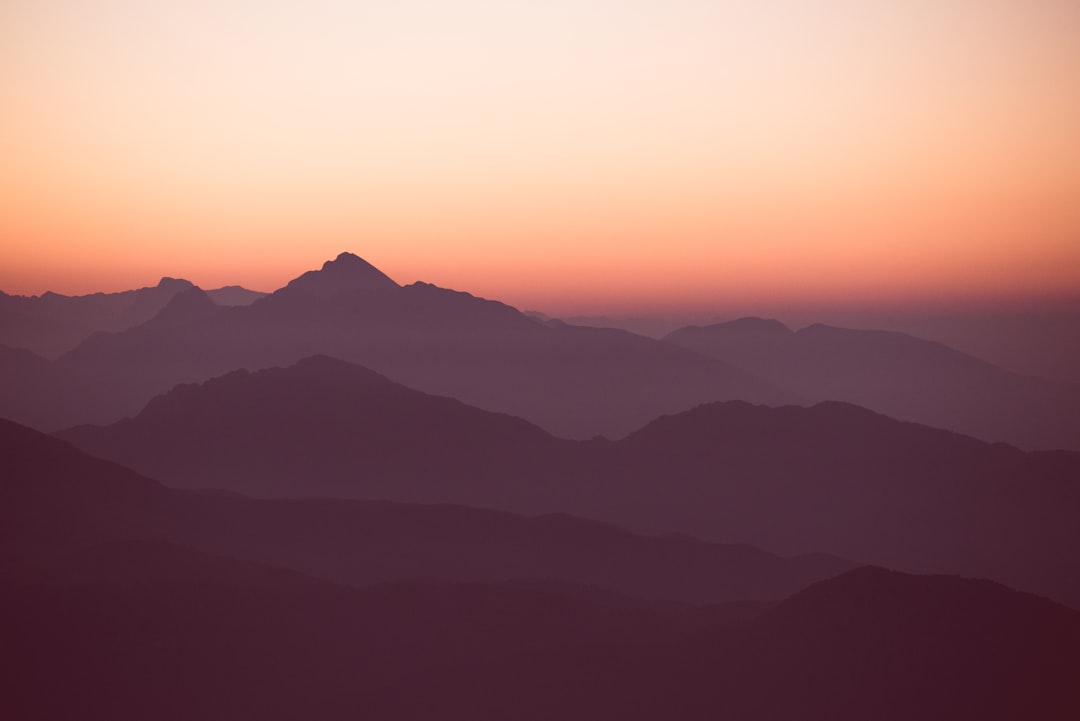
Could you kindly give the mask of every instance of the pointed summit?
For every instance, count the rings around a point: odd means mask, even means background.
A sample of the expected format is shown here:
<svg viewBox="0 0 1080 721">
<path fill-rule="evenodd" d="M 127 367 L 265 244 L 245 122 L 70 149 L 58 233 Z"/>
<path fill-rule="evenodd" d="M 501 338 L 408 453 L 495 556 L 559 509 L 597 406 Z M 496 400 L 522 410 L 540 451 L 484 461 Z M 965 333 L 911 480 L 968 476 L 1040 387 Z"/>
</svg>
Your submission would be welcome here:
<svg viewBox="0 0 1080 721">
<path fill-rule="evenodd" d="M 194 285 L 187 289 L 178 293 L 155 315 L 151 321 L 156 324 L 189 322 L 203 318 L 215 313 L 219 308 L 203 290 Z"/>
<path fill-rule="evenodd" d="M 394 288 L 399 288 L 398 284 L 366 261 L 352 253 L 343 252 L 334 260 L 325 262 L 320 270 L 307 272 L 288 283 L 286 287 L 303 291 L 315 296 L 326 297 L 349 291 Z"/>
<path fill-rule="evenodd" d="M 174 278 L 167 276 L 163 276 L 155 287 L 161 289 L 168 289 L 174 292 L 180 292 L 195 287 L 193 283 L 185 279 Z"/>
</svg>

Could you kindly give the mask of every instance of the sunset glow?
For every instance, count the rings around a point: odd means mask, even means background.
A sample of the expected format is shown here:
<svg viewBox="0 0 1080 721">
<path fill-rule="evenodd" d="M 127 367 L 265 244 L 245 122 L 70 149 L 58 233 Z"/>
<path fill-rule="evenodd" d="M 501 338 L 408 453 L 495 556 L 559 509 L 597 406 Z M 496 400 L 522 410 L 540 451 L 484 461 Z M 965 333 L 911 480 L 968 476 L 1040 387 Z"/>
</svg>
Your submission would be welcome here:
<svg viewBox="0 0 1080 721">
<path fill-rule="evenodd" d="M 553 312 L 674 307 L 717 310 L 761 298 L 829 302 L 1068 294 L 1080 289 L 1080 4 L 1066 0 L 737 2 L 485 1 L 332 2 L 10 0 L 0 5 L 0 287 L 9 293 L 114 291 L 154 283 L 162 275 L 183 276 L 207 288 L 236 283 L 267 291 L 344 250 L 356 252 L 402 283 L 423 280 Z"/>
</svg>

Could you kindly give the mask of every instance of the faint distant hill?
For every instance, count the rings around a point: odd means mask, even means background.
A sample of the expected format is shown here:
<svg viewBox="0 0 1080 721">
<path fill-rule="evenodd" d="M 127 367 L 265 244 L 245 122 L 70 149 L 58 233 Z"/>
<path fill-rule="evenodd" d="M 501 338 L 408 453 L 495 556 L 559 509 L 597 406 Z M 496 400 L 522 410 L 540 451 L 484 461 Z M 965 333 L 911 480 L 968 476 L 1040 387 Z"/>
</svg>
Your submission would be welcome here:
<svg viewBox="0 0 1080 721">
<path fill-rule="evenodd" d="M 134 541 L 177 544 L 215 555 L 265 563 L 354 586 L 422 578 L 461 582 L 548 581 L 544 588 L 573 584 L 650 601 L 710 603 L 783 597 L 810 583 L 851 568 L 850 562 L 818 555 L 779 557 L 745 545 L 718 545 L 687 538 L 656 538 L 634 534 L 612 526 L 562 515 L 531 518 L 453 505 L 418 505 L 340 500 L 257 500 L 230 493 L 170 490 L 119 465 L 88 456 L 68 444 L 5 420 L 0 422 L 0 577 L 34 580 L 60 573 L 74 558 L 103 543 Z"/>
<path fill-rule="evenodd" d="M 200 381 L 239 368 L 255 369 L 288 364 L 310 355 L 322 354 L 357 362 L 422 391 L 455 397 L 487 410 L 513 413 L 564 437 L 621 436 L 661 413 L 679 411 L 706 400 L 737 399 L 769 403 L 798 402 L 797 396 L 727 364 L 674 346 L 618 330 L 543 325 L 504 304 L 421 283 L 400 287 L 356 256 L 345 254 L 248 306 L 226 308 L 192 301 L 193 288 L 173 300 L 188 307 L 182 314 L 163 307 L 173 320 L 167 323 L 155 319 L 117 334 L 96 334 L 51 364 L 47 380 L 34 383 L 15 380 L 16 392 L 0 409 L 5 416 L 47 430 L 88 422 L 110 422 L 138 412 L 151 397 L 183 382 Z"/>
<path fill-rule="evenodd" d="M 238 285 L 232 285 L 206 291 L 207 294 L 215 304 L 223 306 L 238 306 L 249 305 L 255 301 L 267 295 L 267 293 L 251 290 Z"/>
<path fill-rule="evenodd" d="M 715 357 L 760 375 L 811 400 L 838 400 L 853 403 L 896 417 L 956 431 L 990 441 L 1004 441 L 1027 449 L 1080 449 L 1080 385 L 1054 382 L 1015 374 L 938 343 L 895 332 L 842 329 L 818 324 L 794 332 L 775 320 L 748 318 L 704 327 L 688 326 L 667 335 L 665 341 Z"/>
<path fill-rule="evenodd" d="M 1080 301 L 1075 301 L 1059 309 L 1049 309 L 1039 312 L 974 312 L 963 314 L 925 313 L 889 317 L 889 327 L 931 340 L 938 341 L 1014 372 L 1063 382 L 1080 383 Z"/>
<path fill-rule="evenodd" d="M 663 318 L 657 317 L 584 315 L 571 315 L 555 318 L 538 311 L 525 311 L 526 314 L 543 322 L 553 321 L 580 326 L 619 329 L 652 338 L 661 338 L 680 326 L 680 323 Z"/>
<path fill-rule="evenodd" d="M 117 332 L 146 322 L 179 293 L 194 287 L 188 280 L 165 277 L 156 286 L 115 293 L 98 293 L 80 296 L 68 296 L 47 292 L 40 296 L 25 296 L 9 295 L 0 291 L 0 344 L 29 350 L 46 357 L 53 358 L 73 348 L 92 334 L 99 331 Z M 235 286 L 229 286 L 207 292 L 218 305 L 247 305 L 265 294 Z"/>
<path fill-rule="evenodd" d="M 1071 553 L 1080 546 L 1080 454 L 1061 452 L 1031 453 L 893 419 L 850 405 L 832 402 L 810 408 L 753 406 L 742 402 L 714 403 L 656 420 L 619 441 L 574 442 L 557 439 L 523 421 L 406 389 L 366 370 L 326 358 L 314 358 L 287 369 L 233 373 L 197 386 L 183 386 L 154 400 L 137 417 L 106 427 L 80 427 L 58 434 L 83 448 L 178 487 L 214 486 L 265 496 L 301 495 L 464 503 L 528 513 L 567 512 L 653 532 L 681 532 L 716 541 L 749 543 L 782 553 L 823 552 L 918 572 L 950 572 L 989 577 L 1080 606 L 1080 575 Z"/>
</svg>

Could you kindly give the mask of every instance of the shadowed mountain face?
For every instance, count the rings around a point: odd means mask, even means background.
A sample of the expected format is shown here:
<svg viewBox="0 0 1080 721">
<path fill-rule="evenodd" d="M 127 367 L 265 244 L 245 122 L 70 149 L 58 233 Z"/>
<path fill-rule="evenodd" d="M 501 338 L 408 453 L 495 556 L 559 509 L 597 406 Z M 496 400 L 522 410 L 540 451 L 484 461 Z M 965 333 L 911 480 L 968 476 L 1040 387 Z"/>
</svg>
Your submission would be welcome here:
<svg viewBox="0 0 1080 721">
<path fill-rule="evenodd" d="M 755 372 L 812 400 L 838 400 L 854 403 L 898 418 L 953 430 L 990 441 L 1002 441 L 1030 449 L 1080 449 L 1080 386 L 1016 375 L 945 346 L 896 332 L 852 330 L 815 325 L 793 332 L 777 321 L 748 318 L 705 327 L 689 326 L 667 335 L 665 340 Z"/>
<path fill-rule="evenodd" d="M 180 383 L 200 381 L 241 368 L 255 369 L 288 364 L 311 355 L 323 354 L 361 363 L 402 383 L 432 393 L 456 397 L 479 407 L 521 416 L 556 434 L 571 437 L 625 434 L 661 413 L 678 411 L 708 400 L 737 399 L 770 403 L 797 402 L 796 396 L 726 364 L 677 347 L 621 331 L 540 324 L 508 306 L 421 283 L 399 287 L 359 258 L 346 254 L 248 307 L 208 307 L 202 312 L 185 311 L 182 322 L 149 322 L 119 334 L 94 336 L 50 365 L 45 379 L 15 379 L 13 395 L 0 408 L 0 414 L 41 429 L 53 430 L 81 423 L 104 423 L 135 414 L 154 396 Z"/>
<path fill-rule="evenodd" d="M 0 472 L 5 480 L 0 488 L 0 569 L 11 578 L 47 579 L 66 567 L 86 568 L 80 558 L 97 544 L 138 540 L 179 544 L 213 554 L 258 561 L 357 586 L 422 578 L 483 583 L 544 578 L 547 588 L 567 589 L 586 586 L 650 601 L 707 602 L 782 597 L 811 582 L 852 567 L 847 561 L 819 556 L 781 558 L 747 546 L 723 546 L 682 538 L 649 538 L 594 522 L 559 516 L 532 518 L 456 506 L 427 506 L 334 500 L 306 501 L 262 501 L 225 493 L 176 491 L 165 488 L 122 467 L 83 454 L 65 443 L 4 421 L 0 425 Z"/>
<path fill-rule="evenodd" d="M 98 293 L 82 296 L 66 296 L 48 292 L 40 296 L 12 296 L 0 292 L 0 344 L 29 350 L 37 354 L 52 358 L 70 350 L 97 331 L 116 332 L 133 327 L 150 319 L 176 295 L 194 287 L 189 281 L 165 277 L 155 286 L 117 293 Z M 246 305 L 265 294 L 234 286 L 208 291 L 210 298 L 219 305 Z"/>
<path fill-rule="evenodd" d="M 264 496 L 337 496 L 366 499 L 464 503 L 527 513 L 563 512 L 602 519 L 651 532 L 683 532 L 716 541 L 750 543 L 781 553 L 822 552 L 919 572 L 956 572 L 989 577 L 1080 606 L 1080 577 L 1067 550 L 1080 547 L 1075 519 L 1080 512 L 1080 456 L 1066 452 L 1030 453 L 892 419 L 843 403 L 767 408 L 737 402 L 713 404 L 657 420 L 620 441 L 573 442 L 556 439 L 525 422 L 406 389 L 362 368 L 327 358 L 314 358 L 287 369 L 231 374 L 199 386 L 184 386 L 153 401 L 139 417 L 106 428 L 81 427 L 59 434 L 91 453 L 112 459 L 177 487 L 224 487 Z"/>
</svg>

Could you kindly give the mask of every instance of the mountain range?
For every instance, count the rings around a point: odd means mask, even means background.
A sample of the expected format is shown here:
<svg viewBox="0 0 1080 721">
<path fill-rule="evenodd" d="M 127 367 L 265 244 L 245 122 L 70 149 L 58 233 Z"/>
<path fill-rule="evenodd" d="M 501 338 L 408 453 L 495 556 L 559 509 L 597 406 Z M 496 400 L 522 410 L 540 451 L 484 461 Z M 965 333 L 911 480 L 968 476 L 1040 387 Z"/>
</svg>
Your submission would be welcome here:
<svg viewBox="0 0 1080 721">
<path fill-rule="evenodd" d="M 7 381 L 0 389 L 0 415 L 48 431 L 85 423 L 110 423 L 135 414 L 152 398 L 178 384 L 202 381 L 240 368 L 257 369 L 290 364 L 318 353 L 362 364 L 410 387 L 523 418 L 562 438 L 623 437 L 659 415 L 683 411 L 704 402 L 735 400 L 776 405 L 842 400 L 893 416 L 1031 450 L 1080 449 L 1080 386 L 1016 374 L 943 345 L 896 332 L 853 330 L 817 324 L 794 332 L 778 322 L 753 318 L 676 330 L 660 341 L 616 329 L 578 326 L 521 313 L 507 305 L 423 283 L 401 286 L 360 257 L 345 252 L 265 298 L 232 286 L 205 294 L 185 281 L 166 279 L 156 288 L 72 298 L 47 294 L 38 298 L 0 297 L 0 363 Z M 33 333 L 68 327 L 68 341 L 87 337 L 53 361 L 46 360 L 62 343 L 32 341 Z"/>
<path fill-rule="evenodd" d="M 808 584 L 852 567 L 852 562 L 818 555 L 782 558 L 748 546 L 711 544 L 684 537 L 657 538 L 634 534 L 609 525 L 562 515 L 529 518 L 502 512 L 451 505 L 421 505 L 340 500 L 259 500 L 221 491 L 185 491 L 166 488 L 121 466 L 86 455 L 68 444 L 14 423 L 0 420 L 0 470 L 4 476 L 0 566 L 12 578 L 37 581 L 101 544 L 139 542 L 176 544 L 205 553 L 272 565 L 353 586 L 419 579 L 464 582 L 545 581 L 549 588 L 588 588 L 649 601 L 709 603 L 780 598 Z"/>
<path fill-rule="evenodd" d="M 810 401 L 838 400 L 860 405 L 896 418 L 953 430 L 989 441 L 1001 441 L 1032 450 L 1066 449 L 1080 450 L 1080 385 L 1018 375 L 938 343 L 895 332 L 844 329 L 818 324 L 794 331 L 775 320 L 747 318 L 708 326 L 687 326 L 665 336 L 665 341 L 744 367 Z"/>
<path fill-rule="evenodd" d="M 555 584 L 413 580 L 370 586 L 350 578 L 340 564 L 367 539 L 370 553 L 357 568 L 378 575 L 379 562 L 416 552 L 416 568 L 445 569 L 455 550 L 425 560 L 441 541 L 409 547 L 420 536 L 454 542 L 454 525 L 476 544 L 461 561 L 517 554 L 521 563 L 523 547 L 561 549 L 559 563 L 588 566 L 592 539 L 622 538 L 600 566 L 624 558 L 623 572 L 643 579 L 662 568 L 669 578 L 654 581 L 660 589 L 673 577 L 708 579 L 708 557 L 726 558 L 732 549 L 680 539 L 650 539 L 571 519 L 526 519 L 478 510 L 456 525 L 455 508 L 361 505 L 340 501 L 258 501 L 227 493 L 171 490 L 30 429 L 6 421 L 0 424 L 0 587 L 6 612 L 0 616 L 0 669 L 6 682 L 0 712 L 10 718 L 60 719 L 315 718 L 450 719 L 558 718 L 563 719 L 747 718 L 776 719 L 1072 719 L 1080 710 L 1080 612 L 988 582 L 944 576 L 912 576 L 876 568 L 857 568 L 817 582 L 779 602 L 695 606 L 635 603 L 620 595 Z M 315 539 L 323 568 L 299 562 L 305 538 Z M 373 519 L 385 509 L 394 515 L 383 529 Z M 403 523 L 412 512 L 427 517 Z M 712 574 L 730 573 L 721 563 Z"/>
<path fill-rule="evenodd" d="M 218 487 L 266 497 L 333 497 L 474 505 L 525 513 L 572 513 L 651 533 L 683 533 L 718 542 L 749 543 L 784 555 L 820 552 L 915 572 L 956 573 L 988 577 L 1080 607 L 1080 575 L 1069 550 L 1080 547 L 1075 519 L 1080 512 L 1080 453 L 1028 452 L 886 417 L 842 402 L 772 408 L 739 402 L 713 403 L 655 420 L 620 440 L 567 441 L 521 420 L 406 388 L 367 369 L 319 356 L 283 369 L 234 372 L 199 385 L 182 386 L 153 400 L 139 416 L 105 427 L 80 426 L 57 434 L 92 454 L 108 458 L 178 488 Z"/>
<path fill-rule="evenodd" d="M 39 296 L 9 295 L 0 291 L 0 345 L 24 349 L 45 357 L 54 358 L 70 350 L 96 332 L 117 332 L 146 322 L 178 294 L 195 287 L 190 281 L 164 276 L 156 286 L 115 293 L 97 293 L 80 296 L 70 296 L 47 292 Z M 223 306 L 247 305 L 266 294 L 233 285 L 206 291 L 213 302 Z"/>
<path fill-rule="evenodd" d="M 679 411 L 704 401 L 734 399 L 772 403 L 797 402 L 797 396 L 740 369 L 682 348 L 622 331 L 545 325 L 504 304 L 421 283 L 400 287 L 357 256 L 345 254 L 248 306 L 220 307 L 195 288 L 176 295 L 151 321 L 119 333 L 98 333 L 54 361 L 14 376 L 8 387 L 0 390 L 0 415 L 48 431 L 83 423 L 107 423 L 137 413 L 150 399 L 180 383 L 200 381 L 240 368 L 255 369 L 288 364 L 319 353 L 359 363 L 425 392 L 454 397 L 484 409 L 512 413 L 563 437 L 621 436 L 662 413 Z"/>
</svg>

